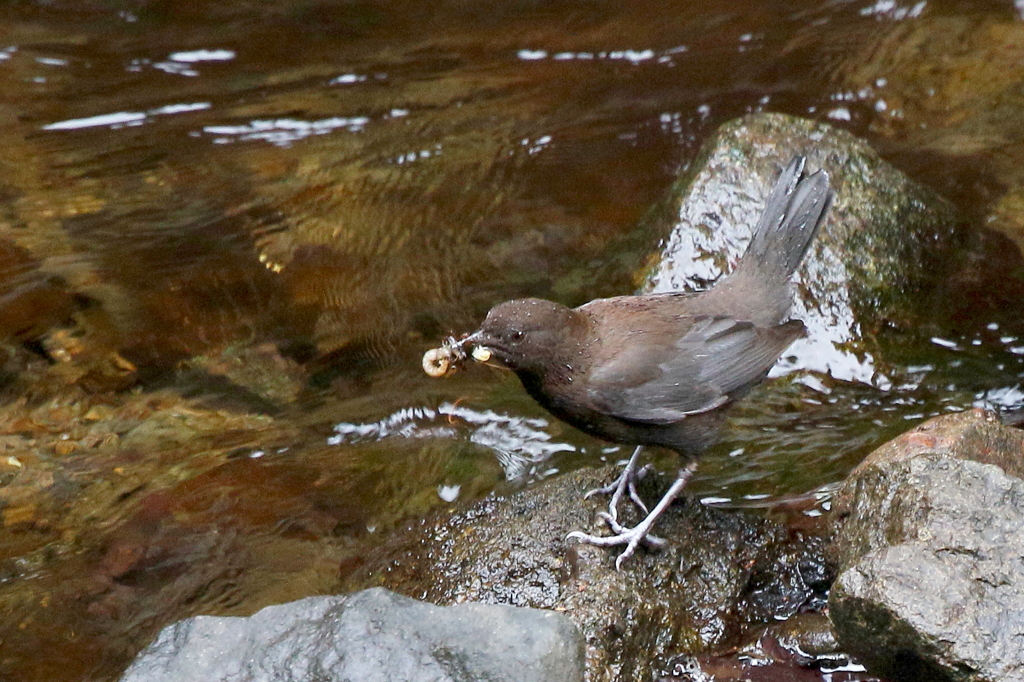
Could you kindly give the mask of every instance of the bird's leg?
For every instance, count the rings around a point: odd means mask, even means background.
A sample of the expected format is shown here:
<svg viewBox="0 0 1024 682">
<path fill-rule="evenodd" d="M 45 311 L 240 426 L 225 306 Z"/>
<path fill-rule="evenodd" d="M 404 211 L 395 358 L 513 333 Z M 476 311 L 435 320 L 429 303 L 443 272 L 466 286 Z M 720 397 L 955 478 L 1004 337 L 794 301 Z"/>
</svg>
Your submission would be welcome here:
<svg viewBox="0 0 1024 682">
<path fill-rule="evenodd" d="M 693 460 L 679 471 L 676 479 L 654 508 L 642 521 L 632 528 L 624 527 L 608 514 L 601 513 L 601 517 L 607 522 L 614 534 L 606 537 L 591 535 L 576 531 L 568 534 L 567 539 L 577 539 L 585 543 L 601 546 L 627 545 L 615 561 L 616 569 L 620 570 L 623 562 L 634 554 L 637 547 L 641 542 L 656 548 L 665 545 L 665 540 L 650 535 L 650 531 L 659 517 L 678 496 L 696 470 L 697 461 Z"/>
<path fill-rule="evenodd" d="M 618 478 L 606 486 L 600 487 L 589 491 L 584 494 L 584 499 L 588 499 L 595 494 L 611 494 L 608 515 L 613 521 L 617 521 L 618 505 L 624 493 L 628 492 L 630 499 L 645 515 L 649 513 L 648 509 L 639 496 L 636 490 L 635 484 L 639 475 L 636 469 L 640 454 L 643 446 L 637 446 Z"/>
</svg>

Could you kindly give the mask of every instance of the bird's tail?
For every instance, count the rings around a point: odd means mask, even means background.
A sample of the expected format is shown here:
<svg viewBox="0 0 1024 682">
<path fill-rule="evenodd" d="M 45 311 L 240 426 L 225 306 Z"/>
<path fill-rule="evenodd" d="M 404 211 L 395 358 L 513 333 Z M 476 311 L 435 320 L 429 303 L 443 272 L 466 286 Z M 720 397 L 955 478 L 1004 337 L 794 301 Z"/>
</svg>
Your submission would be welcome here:
<svg viewBox="0 0 1024 682">
<path fill-rule="evenodd" d="M 737 266 L 736 271 L 754 270 L 765 283 L 783 281 L 791 277 L 801 262 L 823 220 L 831 200 L 828 175 L 822 169 L 807 177 L 803 175 L 805 158 L 797 155 L 787 166 L 778 179 L 769 197 L 746 251 Z"/>
<path fill-rule="evenodd" d="M 765 298 L 758 307 L 764 306 L 760 312 L 766 319 L 780 320 L 787 315 L 792 297 L 789 292 L 788 281 L 800 264 L 820 226 L 831 202 L 832 194 L 827 173 L 822 169 L 809 176 L 804 176 L 805 159 L 798 155 L 785 168 L 773 188 L 745 253 L 728 279 L 732 288 L 744 283 L 748 292 L 757 292 Z"/>
<path fill-rule="evenodd" d="M 831 192 L 828 186 L 828 175 L 822 170 L 804 177 L 804 157 L 795 157 L 776 180 L 750 243 L 736 267 L 735 274 L 754 275 L 766 285 L 781 283 L 791 278 L 810 247 L 831 201 Z"/>
</svg>

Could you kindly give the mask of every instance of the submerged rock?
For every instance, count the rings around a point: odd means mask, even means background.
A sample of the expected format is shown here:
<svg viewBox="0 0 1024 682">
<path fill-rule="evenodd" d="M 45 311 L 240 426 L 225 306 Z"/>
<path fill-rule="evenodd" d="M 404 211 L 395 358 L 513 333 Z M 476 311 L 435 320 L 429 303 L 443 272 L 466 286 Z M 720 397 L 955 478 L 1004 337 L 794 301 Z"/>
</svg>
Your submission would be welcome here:
<svg viewBox="0 0 1024 682">
<path fill-rule="evenodd" d="M 670 507 L 659 526 L 659 534 L 669 540 L 669 547 L 659 552 L 639 552 L 621 573 L 614 569 L 614 552 L 565 540 L 567 532 L 583 528 L 601 533 L 596 517 L 601 501 L 582 502 L 579 493 L 614 476 L 610 467 L 596 471 L 577 471 L 510 496 L 496 496 L 437 516 L 394 537 L 345 578 L 342 588 L 353 591 L 374 584 L 443 604 L 471 601 L 511 604 L 564 611 L 586 636 L 588 680 L 649 680 L 652 672 L 680 652 L 703 652 L 740 642 L 749 628 L 791 616 L 825 590 L 830 579 L 823 565 L 823 542 L 761 518 L 706 507 L 694 501 Z M 641 492 L 653 500 L 656 494 L 648 481 Z"/>
<path fill-rule="evenodd" d="M 831 680 L 878 682 L 876 678 L 863 673 L 862 667 L 851 662 L 848 656 L 840 651 L 827 617 L 819 612 L 805 612 L 764 628 L 745 645 L 725 651 L 697 656 L 680 656 L 670 662 L 665 674 L 657 682 L 824 682 Z"/>
<path fill-rule="evenodd" d="M 316 679 L 325 682 L 570 682 L 582 680 L 582 638 L 569 619 L 557 613 L 492 605 L 464 604 L 441 608 L 376 588 L 348 596 L 312 597 L 263 609 L 248 618 L 199 616 L 168 626 L 123 675 L 122 682 L 246 680 L 250 682 Z"/>
<path fill-rule="evenodd" d="M 841 645 L 874 672 L 898 680 L 950 679 L 967 682 L 1024 680 L 1024 535 L 1020 534 L 1024 524 L 1024 433 L 1001 425 L 990 412 L 975 411 L 934 418 L 874 452 L 851 474 L 836 497 L 836 511 L 844 520 L 831 550 L 841 571 L 829 599 L 831 617 Z"/>
<path fill-rule="evenodd" d="M 978 222 L 1006 233 L 1020 246 L 1024 244 L 1024 173 L 1021 166 L 1024 94 L 1018 86 L 1024 76 L 1024 27 L 1017 13 L 953 13 L 925 11 L 911 21 L 877 21 L 868 32 L 856 23 L 831 27 L 822 46 L 832 65 L 833 92 L 843 92 L 846 99 L 830 112 L 853 120 L 856 126 L 869 126 L 873 134 L 886 138 L 887 156 L 923 168 L 934 168 L 931 181 L 944 184 L 943 191 L 960 195 L 960 205 L 977 207 Z M 908 7 L 874 5 L 886 12 L 906 12 Z"/>
</svg>

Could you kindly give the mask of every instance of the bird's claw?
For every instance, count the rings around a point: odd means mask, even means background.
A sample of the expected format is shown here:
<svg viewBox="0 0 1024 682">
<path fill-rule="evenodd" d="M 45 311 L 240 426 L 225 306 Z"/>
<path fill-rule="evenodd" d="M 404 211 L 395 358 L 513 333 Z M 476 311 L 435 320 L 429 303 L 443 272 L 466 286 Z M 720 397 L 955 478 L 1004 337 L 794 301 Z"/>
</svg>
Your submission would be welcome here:
<svg viewBox="0 0 1024 682">
<path fill-rule="evenodd" d="M 663 547 L 668 543 L 665 539 L 649 534 L 650 523 L 642 523 L 635 527 L 629 528 L 622 526 L 610 513 L 602 512 L 597 515 L 608 525 L 614 534 L 609 536 L 598 536 L 576 531 L 567 534 L 566 539 L 573 539 L 596 546 L 605 547 L 625 545 L 625 549 L 620 553 L 615 562 L 616 570 L 621 570 L 622 564 L 635 553 L 636 548 L 641 544 L 652 549 L 658 549 Z"/>
<path fill-rule="evenodd" d="M 593 496 L 599 494 L 613 494 L 618 483 L 618 479 L 617 479 L 608 485 L 592 489 L 584 493 L 583 499 L 588 499 Z"/>
<path fill-rule="evenodd" d="M 638 509 L 646 516 L 649 512 L 649 511 L 646 505 L 638 495 L 635 485 L 635 478 L 631 478 L 628 484 L 628 493 L 631 500 Z"/>
<path fill-rule="evenodd" d="M 638 527 L 632 528 L 628 528 L 619 523 L 607 513 L 601 512 L 598 517 L 605 521 L 615 535 L 609 537 L 614 538 L 627 536 L 635 532 L 644 534 L 640 541 L 646 546 L 655 549 L 663 547 L 668 543 L 665 539 L 644 532 Z M 615 543 L 601 543 L 604 544 L 623 544 L 623 542 Z"/>
<path fill-rule="evenodd" d="M 615 562 L 616 571 L 621 570 L 623 563 L 634 554 L 637 547 L 641 544 L 654 548 L 658 548 L 667 544 L 664 539 L 649 535 L 646 531 L 640 528 L 625 528 L 604 515 L 605 519 L 616 534 L 609 536 L 598 536 L 576 531 L 569 533 L 565 539 L 575 539 L 587 544 L 605 547 L 620 545 L 626 545 L 625 549 L 620 553 Z"/>
<path fill-rule="evenodd" d="M 658 548 L 667 544 L 664 539 L 651 535 L 650 532 L 657 520 L 679 494 L 696 469 L 696 459 L 682 468 L 675 480 L 652 511 L 633 528 L 626 528 L 619 523 L 614 513 L 600 513 L 599 517 L 608 524 L 614 534 L 606 537 L 591 535 L 576 531 L 568 534 L 566 539 L 575 539 L 597 546 L 627 545 L 616 560 L 616 569 L 620 570 L 624 561 L 634 554 L 637 546 L 642 543 L 653 548 Z"/>
</svg>

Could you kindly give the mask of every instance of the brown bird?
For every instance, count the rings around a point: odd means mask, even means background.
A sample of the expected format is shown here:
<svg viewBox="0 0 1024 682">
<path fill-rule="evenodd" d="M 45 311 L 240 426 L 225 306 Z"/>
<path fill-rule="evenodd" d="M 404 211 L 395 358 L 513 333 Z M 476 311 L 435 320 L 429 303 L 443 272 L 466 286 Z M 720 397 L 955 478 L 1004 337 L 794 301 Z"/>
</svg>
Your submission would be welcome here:
<svg viewBox="0 0 1024 682">
<path fill-rule="evenodd" d="M 460 340 L 451 339 L 437 352 L 456 363 L 470 355 L 479 361 L 497 360 L 517 374 L 527 392 L 556 417 L 588 433 L 613 442 L 637 446 L 621 476 L 609 486 L 588 493 L 612 493 L 608 513 L 602 515 L 614 534 L 604 537 L 575 532 L 568 536 L 598 546 L 626 545 L 615 562 L 618 569 L 641 542 L 656 548 L 665 542 L 649 533 L 658 518 L 679 494 L 695 470 L 697 456 L 715 442 L 728 408 L 764 378 L 786 348 L 805 331 L 800 320 L 788 320 L 793 295 L 790 280 L 814 238 L 832 198 L 827 174 L 821 170 L 805 178 L 803 157 L 797 157 L 785 168 L 770 195 L 747 250 L 733 272 L 704 292 L 679 292 L 598 299 L 574 309 L 550 301 L 532 298 L 508 301 L 492 308 L 478 330 Z M 649 512 L 635 490 L 638 457 L 644 445 L 666 447 L 682 455 L 685 464 L 658 504 Z M 647 516 L 633 528 L 618 523 L 618 503 L 626 493 Z"/>
</svg>

